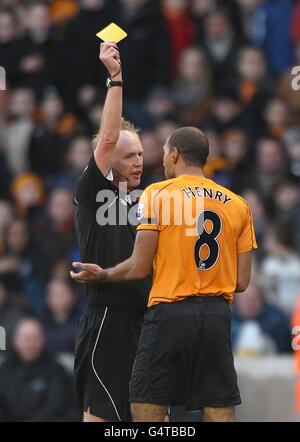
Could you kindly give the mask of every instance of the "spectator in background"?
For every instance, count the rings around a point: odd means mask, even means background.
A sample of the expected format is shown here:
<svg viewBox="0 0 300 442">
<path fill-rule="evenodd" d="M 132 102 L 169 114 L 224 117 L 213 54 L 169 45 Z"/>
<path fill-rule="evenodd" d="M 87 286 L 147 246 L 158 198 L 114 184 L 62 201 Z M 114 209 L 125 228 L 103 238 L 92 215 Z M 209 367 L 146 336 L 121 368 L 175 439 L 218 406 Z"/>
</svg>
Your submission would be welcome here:
<svg viewBox="0 0 300 442">
<path fill-rule="evenodd" d="M 236 296 L 234 304 L 232 320 L 232 340 L 233 350 L 236 354 L 243 355 L 251 355 L 264 354 L 276 351 L 280 353 L 291 352 L 289 321 L 281 311 L 276 306 L 269 303 L 264 299 L 262 288 L 254 284 L 250 284 L 244 293 Z"/>
<path fill-rule="evenodd" d="M 228 187 L 235 192 L 239 192 L 245 187 L 247 178 L 249 172 L 248 155 L 248 140 L 247 136 L 243 131 L 236 129 L 231 129 L 223 133 L 222 142 L 224 162 L 222 167 L 213 174 L 213 179 L 225 187 Z"/>
<path fill-rule="evenodd" d="M 75 184 L 85 168 L 87 166 L 92 153 L 92 150 L 90 140 L 88 137 L 81 135 L 74 137 L 69 146 L 69 150 L 66 157 L 66 165 L 63 172 L 60 177 L 57 177 L 55 181 L 59 181 L 66 182 L 70 189 L 73 189 Z"/>
<path fill-rule="evenodd" d="M 258 142 L 256 156 L 256 164 L 252 171 L 252 175 L 249 176 L 249 187 L 255 183 L 255 187 L 263 197 L 270 198 L 272 194 L 274 187 L 288 175 L 288 171 L 286 154 L 282 145 L 279 141 L 273 138 L 261 138 Z"/>
<path fill-rule="evenodd" d="M 62 281 L 69 282 L 69 276 L 70 267 L 71 263 L 75 260 L 80 260 L 80 254 L 78 248 L 71 250 L 71 254 L 68 256 L 62 257 L 55 262 L 51 269 L 50 275 L 48 281 L 55 280 L 55 281 L 59 280 Z M 86 309 L 87 299 L 84 287 L 77 287 L 75 297 L 76 295 L 76 307 L 81 313 Z"/>
<path fill-rule="evenodd" d="M 266 251 L 266 256 L 263 261 L 261 267 L 262 275 L 266 290 L 266 298 L 283 311 L 289 318 L 294 310 L 296 298 L 300 290 L 300 259 L 295 250 L 293 231 L 289 223 L 278 223 L 266 229 L 265 236 L 265 242 L 264 247 Z"/>
<path fill-rule="evenodd" d="M 206 17 L 204 21 L 204 34 L 202 42 L 202 46 L 207 54 L 208 58 L 210 62 L 214 79 L 214 84 L 218 85 L 219 89 L 228 87 L 232 78 L 233 68 L 235 65 L 237 54 L 243 43 L 243 40 L 241 36 L 237 34 L 227 13 L 224 9 L 217 9 L 210 12 Z"/>
<path fill-rule="evenodd" d="M 247 39 L 253 43 L 262 42 L 265 35 L 265 15 L 261 7 L 265 0 L 237 0 L 239 5 L 241 15 L 243 24 L 243 28 L 246 35 Z"/>
<path fill-rule="evenodd" d="M 10 96 L 9 91 L 7 88 L 5 91 L 1 90 L 0 97 L 0 146 L 1 146 L 5 145 L 6 141 L 5 127 L 6 121 L 9 115 L 8 110 L 10 100 Z"/>
<path fill-rule="evenodd" d="M 7 75 L 8 80 L 11 85 L 15 85 L 17 73 L 17 64 L 16 59 L 17 55 L 16 48 L 16 42 L 19 35 L 19 28 L 17 18 L 15 14 L 12 9 L 0 9 L 0 66 L 5 67 Z"/>
<path fill-rule="evenodd" d="M 282 221 L 287 222 L 294 219 L 299 219 L 300 207 L 300 192 L 299 185 L 294 181 L 290 180 L 290 181 L 287 180 L 280 183 L 276 188 L 274 194 L 273 199 L 275 206 L 276 218 Z M 296 226 L 299 227 L 299 224 Z"/>
<path fill-rule="evenodd" d="M 45 275 L 41 253 L 36 244 L 31 237 L 29 231 L 29 227 L 26 221 L 21 218 L 15 218 L 8 227 L 5 238 L 4 252 L 0 257 L 0 278 L 5 284 L 9 291 L 13 292 L 21 298 L 20 303 L 25 305 L 31 312 L 37 313 L 42 308 L 43 303 L 41 278 Z"/>
<path fill-rule="evenodd" d="M 228 161 L 224 157 L 223 153 L 223 149 L 221 137 L 214 129 L 210 128 L 207 132 L 208 140 L 209 140 L 210 150 L 208 160 L 204 168 L 204 176 L 210 179 L 218 173 L 223 171 L 228 165 Z"/>
<path fill-rule="evenodd" d="M 292 23 L 292 36 L 294 41 L 299 41 L 300 39 L 300 4 L 299 0 L 296 0 L 295 2 L 296 4 L 294 10 L 293 18 Z"/>
<path fill-rule="evenodd" d="M 273 71 L 280 73 L 292 66 L 293 60 L 293 48 L 290 30 L 292 24 L 293 10 L 293 0 L 238 0 L 241 8 L 247 37 L 251 43 L 262 48 L 265 53 Z"/>
<path fill-rule="evenodd" d="M 237 66 L 237 73 L 238 75 L 235 87 L 232 83 L 232 85 L 236 92 L 247 113 L 247 119 L 255 121 L 255 131 L 261 131 L 261 127 L 262 123 L 261 118 L 261 112 L 266 102 L 271 96 L 273 93 L 274 83 L 268 74 L 266 61 L 264 54 L 261 49 L 249 46 L 244 48 L 238 53 Z"/>
<path fill-rule="evenodd" d="M 67 23 L 60 49 L 61 67 L 60 77 L 58 81 L 59 85 L 58 90 L 63 97 L 67 106 L 73 108 L 76 104 L 76 99 L 77 91 L 84 85 L 89 84 L 105 88 L 106 72 L 99 67 L 96 56 L 99 50 L 99 40 L 95 38 L 95 34 L 114 20 L 110 9 L 105 0 L 80 0 L 79 5 L 80 9 L 78 14 L 71 20 Z M 118 25 L 120 20 L 117 20 Z"/>
<path fill-rule="evenodd" d="M 62 170 L 64 161 L 68 146 L 70 135 L 74 132 L 76 121 L 72 115 L 64 113 L 64 105 L 62 100 L 55 89 L 50 87 L 45 90 L 43 99 L 41 105 L 41 124 L 36 126 L 32 134 L 29 150 L 29 154 L 31 169 L 43 177 L 49 179 L 49 175 L 56 173 Z"/>
<path fill-rule="evenodd" d="M 104 103 L 105 102 L 101 102 L 97 97 L 91 104 L 88 111 L 87 116 L 87 122 L 86 120 L 87 130 L 89 136 L 94 137 L 97 132 L 99 128 L 99 120 L 101 121 L 103 111 Z"/>
<path fill-rule="evenodd" d="M 289 168 L 291 174 L 299 184 L 300 180 L 300 132 L 299 127 L 295 126 L 297 127 L 292 128 L 285 133 L 283 140 L 289 161 Z"/>
<path fill-rule="evenodd" d="M 259 247 L 255 253 L 255 256 L 260 260 L 264 257 L 264 245 L 263 240 L 265 232 L 268 227 L 268 216 L 265 204 L 260 193 L 253 188 L 246 188 L 242 194 L 243 198 L 247 201 L 250 207 L 253 216 L 255 232 L 259 246 Z"/>
<path fill-rule="evenodd" d="M 27 27 L 27 10 L 28 2 L 25 0 L 15 0 L 17 1 L 11 0 L 12 5 L 10 5 L 8 0 L 8 8 L 12 10 L 15 14 L 17 19 L 18 25 L 18 34 L 23 37 L 26 33 Z"/>
<path fill-rule="evenodd" d="M 13 175 L 25 171 L 29 169 L 28 153 L 28 149 L 34 125 L 35 98 L 33 90 L 28 88 L 16 88 L 11 93 L 9 111 L 9 119 L 6 123 L 5 129 L 6 133 L 5 153 L 8 165 Z"/>
<path fill-rule="evenodd" d="M 253 121 L 246 116 L 242 106 L 242 105 L 236 93 L 230 90 L 224 90 L 214 96 L 212 103 L 211 114 L 209 120 L 209 124 L 212 130 L 221 134 L 230 129 L 239 129 L 245 131 L 252 139 L 256 132 L 253 132 Z"/>
<path fill-rule="evenodd" d="M 51 0 L 50 5 L 50 14 L 51 22 L 58 25 L 63 24 L 72 18 L 74 18 L 78 13 L 79 9 L 78 2 L 75 0 L 63 0 L 65 1 L 57 0 Z"/>
<path fill-rule="evenodd" d="M 0 144 L 0 198 L 5 198 L 5 199 L 10 197 L 9 183 L 11 178 L 11 174 L 7 164 L 5 153 L 4 146 Z"/>
<path fill-rule="evenodd" d="M 12 333 L 16 325 L 21 318 L 24 314 L 24 311 L 16 306 L 13 301 L 13 297 L 7 290 L 4 284 L 0 281 L 0 323 L 1 327 L 4 327 L 6 334 L 6 349 L 10 350 L 11 345 Z"/>
<path fill-rule="evenodd" d="M 59 421 L 70 420 L 78 418 L 77 410 L 74 404 L 74 396 L 69 377 L 62 366 L 57 363 L 53 357 L 45 352 L 45 338 L 41 323 L 35 319 L 25 318 L 19 322 L 15 330 L 13 341 L 14 352 L 7 359 L 0 368 L 0 421 L 29 421 L 33 422 L 44 421 Z"/>
<path fill-rule="evenodd" d="M 268 136 L 274 137 L 280 140 L 284 135 L 287 130 L 292 123 L 290 110 L 287 105 L 282 99 L 278 98 L 272 98 L 267 102 L 265 110 L 263 115 L 265 123 L 264 133 Z"/>
<path fill-rule="evenodd" d="M 196 35 L 196 27 L 189 10 L 189 0 L 162 0 L 162 11 L 167 28 L 170 36 L 172 56 L 171 63 L 173 76 L 177 74 L 178 62 L 182 52 L 186 49 L 195 41 Z"/>
<path fill-rule="evenodd" d="M 76 114 L 81 121 L 82 119 L 85 123 L 90 108 L 96 100 L 97 99 L 99 94 L 98 93 L 97 89 L 94 85 L 90 84 L 86 84 L 82 86 L 78 90 L 77 94 L 76 107 Z M 103 101 L 102 96 L 100 101 Z"/>
<path fill-rule="evenodd" d="M 52 352 L 74 353 L 75 337 L 75 329 L 82 312 L 79 311 L 77 302 L 77 298 L 73 290 L 65 280 L 59 279 L 53 279 L 48 283 L 47 290 L 47 298 L 46 300 L 47 306 L 42 315 L 41 318 L 45 331 L 47 348 Z"/>
<path fill-rule="evenodd" d="M 196 38 L 198 43 L 200 44 L 203 37 L 203 25 L 206 15 L 213 10 L 218 9 L 222 9 L 226 11 L 227 15 L 231 18 L 234 28 L 239 35 L 243 35 L 244 32 L 241 20 L 240 8 L 238 6 L 236 0 L 191 0 L 191 8 L 196 26 L 197 37 Z"/>
<path fill-rule="evenodd" d="M 7 230 L 9 226 L 12 222 L 14 217 L 14 209 L 11 203 L 5 200 L 0 200 L 0 256 L 4 253 L 5 247 L 5 238 Z"/>
<path fill-rule="evenodd" d="M 22 86 L 33 88 L 39 98 L 47 85 L 52 84 L 57 80 L 59 69 L 59 47 L 52 29 L 49 16 L 49 9 L 47 3 L 41 0 L 34 0 L 28 4 L 25 17 L 26 29 L 26 34 L 17 42 L 18 70 L 18 84 Z"/>
<path fill-rule="evenodd" d="M 289 223 L 292 230 L 293 242 L 299 256 L 300 256 L 300 231 L 299 227 L 300 223 L 300 194 L 299 183 L 291 180 L 289 182 L 288 180 L 282 182 L 276 187 L 273 195 L 273 199 L 275 206 L 275 216 L 280 222 Z"/>
<path fill-rule="evenodd" d="M 19 215 L 26 216 L 29 221 L 36 222 L 39 217 L 41 217 L 44 211 L 45 193 L 44 188 L 44 184 L 42 180 L 39 176 L 28 172 L 24 172 L 17 175 L 12 182 L 12 194 L 15 200 L 16 210 Z"/>
<path fill-rule="evenodd" d="M 35 225 L 35 234 L 42 249 L 44 244 L 47 244 L 47 250 L 44 257 L 45 266 L 50 271 L 56 262 L 63 257 L 67 257 L 76 243 L 74 228 L 74 210 L 72 200 L 72 191 L 66 188 L 56 188 L 51 191 L 48 200 L 46 216 Z"/>
<path fill-rule="evenodd" d="M 139 107 L 140 100 L 144 100 L 153 88 L 159 86 L 167 86 L 170 82 L 170 59 L 171 55 L 170 42 L 170 38 L 157 0 L 118 0 L 114 15 L 115 19 L 119 25 L 125 29 L 128 34 L 127 38 L 121 43 L 122 57 L 122 67 L 125 85 L 124 91 L 125 95 L 124 102 L 132 101 Z"/>
<path fill-rule="evenodd" d="M 156 131 L 159 141 L 159 143 L 162 147 L 165 143 L 165 140 L 169 137 L 171 133 L 179 127 L 179 125 L 177 119 L 170 117 L 172 116 L 167 116 L 159 122 L 156 126 Z"/>
<path fill-rule="evenodd" d="M 20 2 L 24 2 L 24 0 L 2 0 L 2 3 L 4 7 L 6 7 L 17 6 Z"/>
<path fill-rule="evenodd" d="M 147 115 L 144 115 L 144 121 L 145 122 L 141 121 L 143 127 L 147 129 L 165 119 L 173 115 L 176 109 L 175 104 L 174 98 L 171 90 L 167 88 L 162 87 L 158 87 L 152 90 L 151 90 L 144 104 Z"/>
<path fill-rule="evenodd" d="M 175 103 L 177 106 L 177 116 L 181 123 L 181 124 L 194 126 L 203 124 L 209 108 L 212 89 L 211 78 L 207 60 L 205 54 L 201 49 L 194 47 L 190 47 L 182 52 L 179 59 L 178 72 L 173 91 Z"/>
<path fill-rule="evenodd" d="M 151 184 L 155 182 L 161 181 L 165 179 L 163 164 L 163 146 L 160 141 L 155 131 L 144 132 L 141 136 L 141 140 L 144 152 L 143 153 L 143 167 L 144 165 L 143 174 L 141 180 L 141 188 L 144 188 Z"/>
<path fill-rule="evenodd" d="M 10 196 L 9 185 L 11 178 L 11 172 L 10 172 L 5 153 L 5 147 L 7 142 L 6 131 L 6 119 L 8 118 L 8 114 L 7 109 L 9 101 L 9 92 L 6 90 L 0 90 L 0 199 L 9 199 Z"/>
<path fill-rule="evenodd" d="M 262 9 L 265 16 L 265 32 L 262 41 L 258 41 L 258 44 L 262 46 L 266 54 L 266 56 L 273 70 L 277 73 L 281 73 L 293 66 L 294 59 L 293 48 L 294 50 L 291 32 L 292 21 L 294 14 L 294 0 L 268 0 L 262 5 Z"/>
<path fill-rule="evenodd" d="M 59 259 L 55 262 L 55 263 L 51 270 L 52 270 L 50 276 L 49 280 L 53 279 L 54 280 L 69 280 L 69 275 L 70 261 L 67 257 L 63 257 Z"/>
</svg>

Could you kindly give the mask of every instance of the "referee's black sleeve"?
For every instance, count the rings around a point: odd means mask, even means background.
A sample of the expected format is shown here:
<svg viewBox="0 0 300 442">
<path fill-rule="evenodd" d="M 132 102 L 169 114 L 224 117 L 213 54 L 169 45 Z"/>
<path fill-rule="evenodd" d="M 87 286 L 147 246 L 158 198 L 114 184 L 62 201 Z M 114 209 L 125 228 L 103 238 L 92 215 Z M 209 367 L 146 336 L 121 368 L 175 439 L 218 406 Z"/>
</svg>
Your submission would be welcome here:
<svg viewBox="0 0 300 442">
<path fill-rule="evenodd" d="M 76 191 L 74 195 L 74 204 L 87 208 L 95 208 L 97 205 L 96 198 L 99 191 L 105 189 L 112 190 L 112 186 L 111 181 L 104 177 L 104 176 L 98 167 L 95 160 L 94 156 L 93 154 L 87 167 L 82 174 L 79 179 Z"/>
</svg>

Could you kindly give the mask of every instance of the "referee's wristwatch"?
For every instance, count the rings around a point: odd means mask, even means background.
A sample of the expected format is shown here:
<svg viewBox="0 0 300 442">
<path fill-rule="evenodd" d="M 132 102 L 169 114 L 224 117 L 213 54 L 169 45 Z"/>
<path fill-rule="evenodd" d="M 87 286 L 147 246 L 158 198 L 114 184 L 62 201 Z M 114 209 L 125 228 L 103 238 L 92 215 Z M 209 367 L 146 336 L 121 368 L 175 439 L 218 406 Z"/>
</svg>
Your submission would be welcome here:
<svg viewBox="0 0 300 442">
<path fill-rule="evenodd" d="M 115 81 L 110 78 L 107 78 L 106 84 L 107 88 L 109 88 L 117 86 L 122 87 L 123 85 L 123 81 Z"/>
</svg>

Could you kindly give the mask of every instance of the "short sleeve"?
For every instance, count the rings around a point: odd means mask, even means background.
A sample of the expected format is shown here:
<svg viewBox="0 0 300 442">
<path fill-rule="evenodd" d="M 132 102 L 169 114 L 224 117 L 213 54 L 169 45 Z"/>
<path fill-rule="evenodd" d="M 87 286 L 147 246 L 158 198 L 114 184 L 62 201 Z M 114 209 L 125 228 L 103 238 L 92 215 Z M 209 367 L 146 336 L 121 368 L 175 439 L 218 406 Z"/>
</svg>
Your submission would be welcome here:
<svg viewBox="0 0 300 442">
<path fill-rule="evenodd" d="M 156 205 L 156 200 L 155 196 L 157 195 L 158 191 L 154 191 L 147 187 L 140 198 L 136 214 L 139 224 L 136 230 L 153 230 L 158 231 L 160 230 L 160 226 L 157 208 Z"/>
<path fill-rule="evenodd" d="M 258 248 L 255 235 L 253 220 L 252 214 L 250 209 L 247 205 L 246 212 L 246 214 L 244 224 L 237 242 L 237 253 L 245 253 Z"/>
</svg>

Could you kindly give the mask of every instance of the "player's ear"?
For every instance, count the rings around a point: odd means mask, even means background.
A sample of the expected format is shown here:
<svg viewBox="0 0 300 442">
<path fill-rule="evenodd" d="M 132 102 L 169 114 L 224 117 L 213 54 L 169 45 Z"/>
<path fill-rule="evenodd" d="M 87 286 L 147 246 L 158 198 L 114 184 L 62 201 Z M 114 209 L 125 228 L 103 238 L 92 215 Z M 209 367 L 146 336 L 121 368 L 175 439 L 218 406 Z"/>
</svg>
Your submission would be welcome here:
<svg viewBox="0 0 300 442">
<path fill-rule="evenodd" d="M 179 152 L 178 148 L 174 147 L 172 151 L 172 159 L 174 163 L 175 164 L 176 164 L 179 158 Z"/>
</svg>

